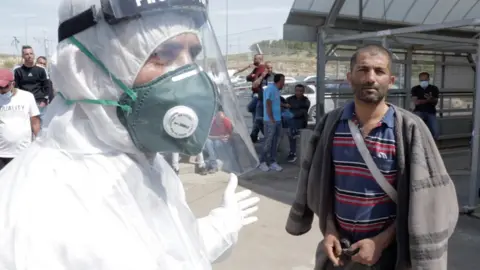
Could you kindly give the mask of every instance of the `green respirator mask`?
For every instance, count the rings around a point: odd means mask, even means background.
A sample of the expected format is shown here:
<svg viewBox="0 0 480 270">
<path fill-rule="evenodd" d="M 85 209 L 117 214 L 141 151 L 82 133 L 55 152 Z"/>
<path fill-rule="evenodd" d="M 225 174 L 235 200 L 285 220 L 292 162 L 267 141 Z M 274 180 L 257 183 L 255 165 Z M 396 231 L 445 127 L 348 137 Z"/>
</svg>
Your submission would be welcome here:
<svg viewBox="0 0 480 270">
<path fill-rule="evenodd" d="M 97 58 L 74 37 L 68 39 L 76 46 L 109 76 L 123 91 L 119 101 L 82 99 L 83 100 L 69 100 L 59 93 L 69 105 L 80 102 L 85 103 L 113 106 L 117 106 L 117 115 L 120 121 L 126 128 L 134 144 L 140 151 L 148 153 L 165 152 L 174 152 L 189 155 L 196 155 L 201 152 L 209 133 L 211 125 L 217 106 L 217 91 L 215 85 L 206 73 L 195 64 L 186 65 L 173 71 L 168 72 L 149 83 L 131 88 L 128 87 L 114 76 Z"/>
</svg>

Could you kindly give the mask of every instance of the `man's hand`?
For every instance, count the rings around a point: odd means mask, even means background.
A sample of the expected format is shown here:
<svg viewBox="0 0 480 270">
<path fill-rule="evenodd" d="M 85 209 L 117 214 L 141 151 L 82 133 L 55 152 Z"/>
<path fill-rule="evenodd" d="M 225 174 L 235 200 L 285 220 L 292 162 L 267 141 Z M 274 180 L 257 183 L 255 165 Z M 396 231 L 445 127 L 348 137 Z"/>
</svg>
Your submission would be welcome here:
<svg viewBox="0 0 480 270">
<path fill-rule="evenodd" d="M 424 104 L 427 103 L 427 100 L 425 100 L 421 99 L 423 100 L 417 99 L 415 102 L 416 105 Z"/>
<path fill-rule="evenodd" d="M 334 266 L 339 266 L 343 265 L 343 263 L 340 259 L 340 258 L 342 251 L 340 242 L 337 236 L 337 235 L 331 233 L 327 233 L 323 241 L 323 249 Z"/>
<path fill-rule="evenodd" d="M 359 263 L 364 265 L 371 266 L 378 262 L 382 254 L 384 247 L 374 238 L 368 238 L 359 241 L 351 246 L 349 250 L 354 250 L 359 249 L 358 253 L 352 257 L 352 261 Z"/>
<path fill-rule="evenodd" d="M 429 93 L 427 93 L 423 96 L 429 101 L 431 101 L 433 98 L 431 94 Z"/>
</svg>

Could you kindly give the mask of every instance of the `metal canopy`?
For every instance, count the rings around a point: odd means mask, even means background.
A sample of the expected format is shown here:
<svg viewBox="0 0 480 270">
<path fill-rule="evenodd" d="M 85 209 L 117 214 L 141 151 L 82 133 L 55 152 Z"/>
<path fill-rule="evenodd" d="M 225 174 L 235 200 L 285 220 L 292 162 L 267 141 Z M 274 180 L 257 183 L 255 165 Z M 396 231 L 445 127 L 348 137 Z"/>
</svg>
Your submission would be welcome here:
<svg viewBox="0 0 480 270">
<path fill-rule="evenodd" d="M 387 41 L 390 48 L 412 48 L 422 50 L 476 53 L 476 41 L 480 27 L 476 26 L 480 24 L 480 0 L 348 0 L 295 0 L 284 27 L 284 39 L 288 40 L 309 41 L 316 41 L 318 27 L 323 27 L 327 33 L 325 43 L 347 44 L 353 41 L 368 40 L 378 42 L 386 42 L 379 37 L 386 36 L 388 40 L 392 36 L 405 38 L 399 43 L 400 38 L 391 39 Z M 346 31 L 355 36 L 340 36 L 339 33 Z M 419 36 L 415 37 L 414 32 L 424 32 Z M 378 32 L 373 34 L 368 32 Z"/>
<path fill-rule="evenodd" d="M 363 0 L 363 7 L 362 12 L 365 19 L 408 25 L 425 24 L 435 24 L 468 19 L 477 18 L 480 13 L 480 0 Z M 333 11 L 332 7 L 340 4 L 341 8 L 338 14 L 339 17 L 358 17 L 359 13 L 359 1 L 317 0 L 295 0 L 291 11 L 308 12 L 319 14 L 328 14 Z"/>
</svg>

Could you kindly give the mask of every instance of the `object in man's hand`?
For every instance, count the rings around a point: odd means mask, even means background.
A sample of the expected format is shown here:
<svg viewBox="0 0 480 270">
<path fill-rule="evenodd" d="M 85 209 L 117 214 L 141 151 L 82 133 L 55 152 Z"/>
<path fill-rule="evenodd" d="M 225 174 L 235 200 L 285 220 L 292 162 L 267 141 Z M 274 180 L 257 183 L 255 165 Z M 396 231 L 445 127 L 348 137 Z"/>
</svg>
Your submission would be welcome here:
<svg viewBox="0 0 480 270">
<path fill-rule="evenodd" d="M 342 255 L 341 255 L 344 259 L 348 259 L 348 260 L 359 252 L 359 248 L 355 249 L 357 250 L 352 250 L 350 249 L 351 245 L 350 241 L 346 239 L 341 239 L 340 242 L 342 250 Z"/>
</svg>

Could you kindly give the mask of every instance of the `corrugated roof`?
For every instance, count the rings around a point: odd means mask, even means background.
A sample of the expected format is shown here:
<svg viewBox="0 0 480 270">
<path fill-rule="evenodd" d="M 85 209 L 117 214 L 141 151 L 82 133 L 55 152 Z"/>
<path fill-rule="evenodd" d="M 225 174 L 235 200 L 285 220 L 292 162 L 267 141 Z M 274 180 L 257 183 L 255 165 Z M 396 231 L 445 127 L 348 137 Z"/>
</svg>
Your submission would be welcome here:
<svg viewBox="0 0 480 270">
<path fill-rule="evenodd" d="M 363 0 L 363 15 L 365 19 L 380 20 L 391 23 L 414 24 L 432 24 L 474 18 L 480 18 L 480 0 Z M 329 13 L 332 6 L 335 0 L 295 0 L 291 10 L 310 12 L 322 14 Z M 359 11 L 359 0 L 346 0 L 338 16 L 343 17 L 358 17 Z"/>
<path fill-rule="evenodd" d="M 336 18 L 335 23 L 325 28 L 329 36 L 336 35 L 354 35 L 361 32 L 374 32 L 416 25 L 429 24 L 439 24 L 467 20 L 480 19 L 480 0 L 363 0 L 363 23 L 359 24 L 359 0 L 345 0 Z M 388 46 L 400 48 L 414 47 L 416 49 L 463 52 L 476 52 L 477 46 L 474 40 L 478 38 L 479 26 L 468 26 L 456 28 L 448 28 L 417 34 L 402 34 L 388 37 Z M 312 41 L 316 39 L 317 27 L 324 25 L 336 0 L 295 0 L 284 27 L 284 38 L 290 40 Z M 372 37 L 365 39 L 370 40 L 382 41 L 378 38 Z M 300 26 L 306 26 L 303 28 L 290 28 L 295 25 Z"/>
</svg>

